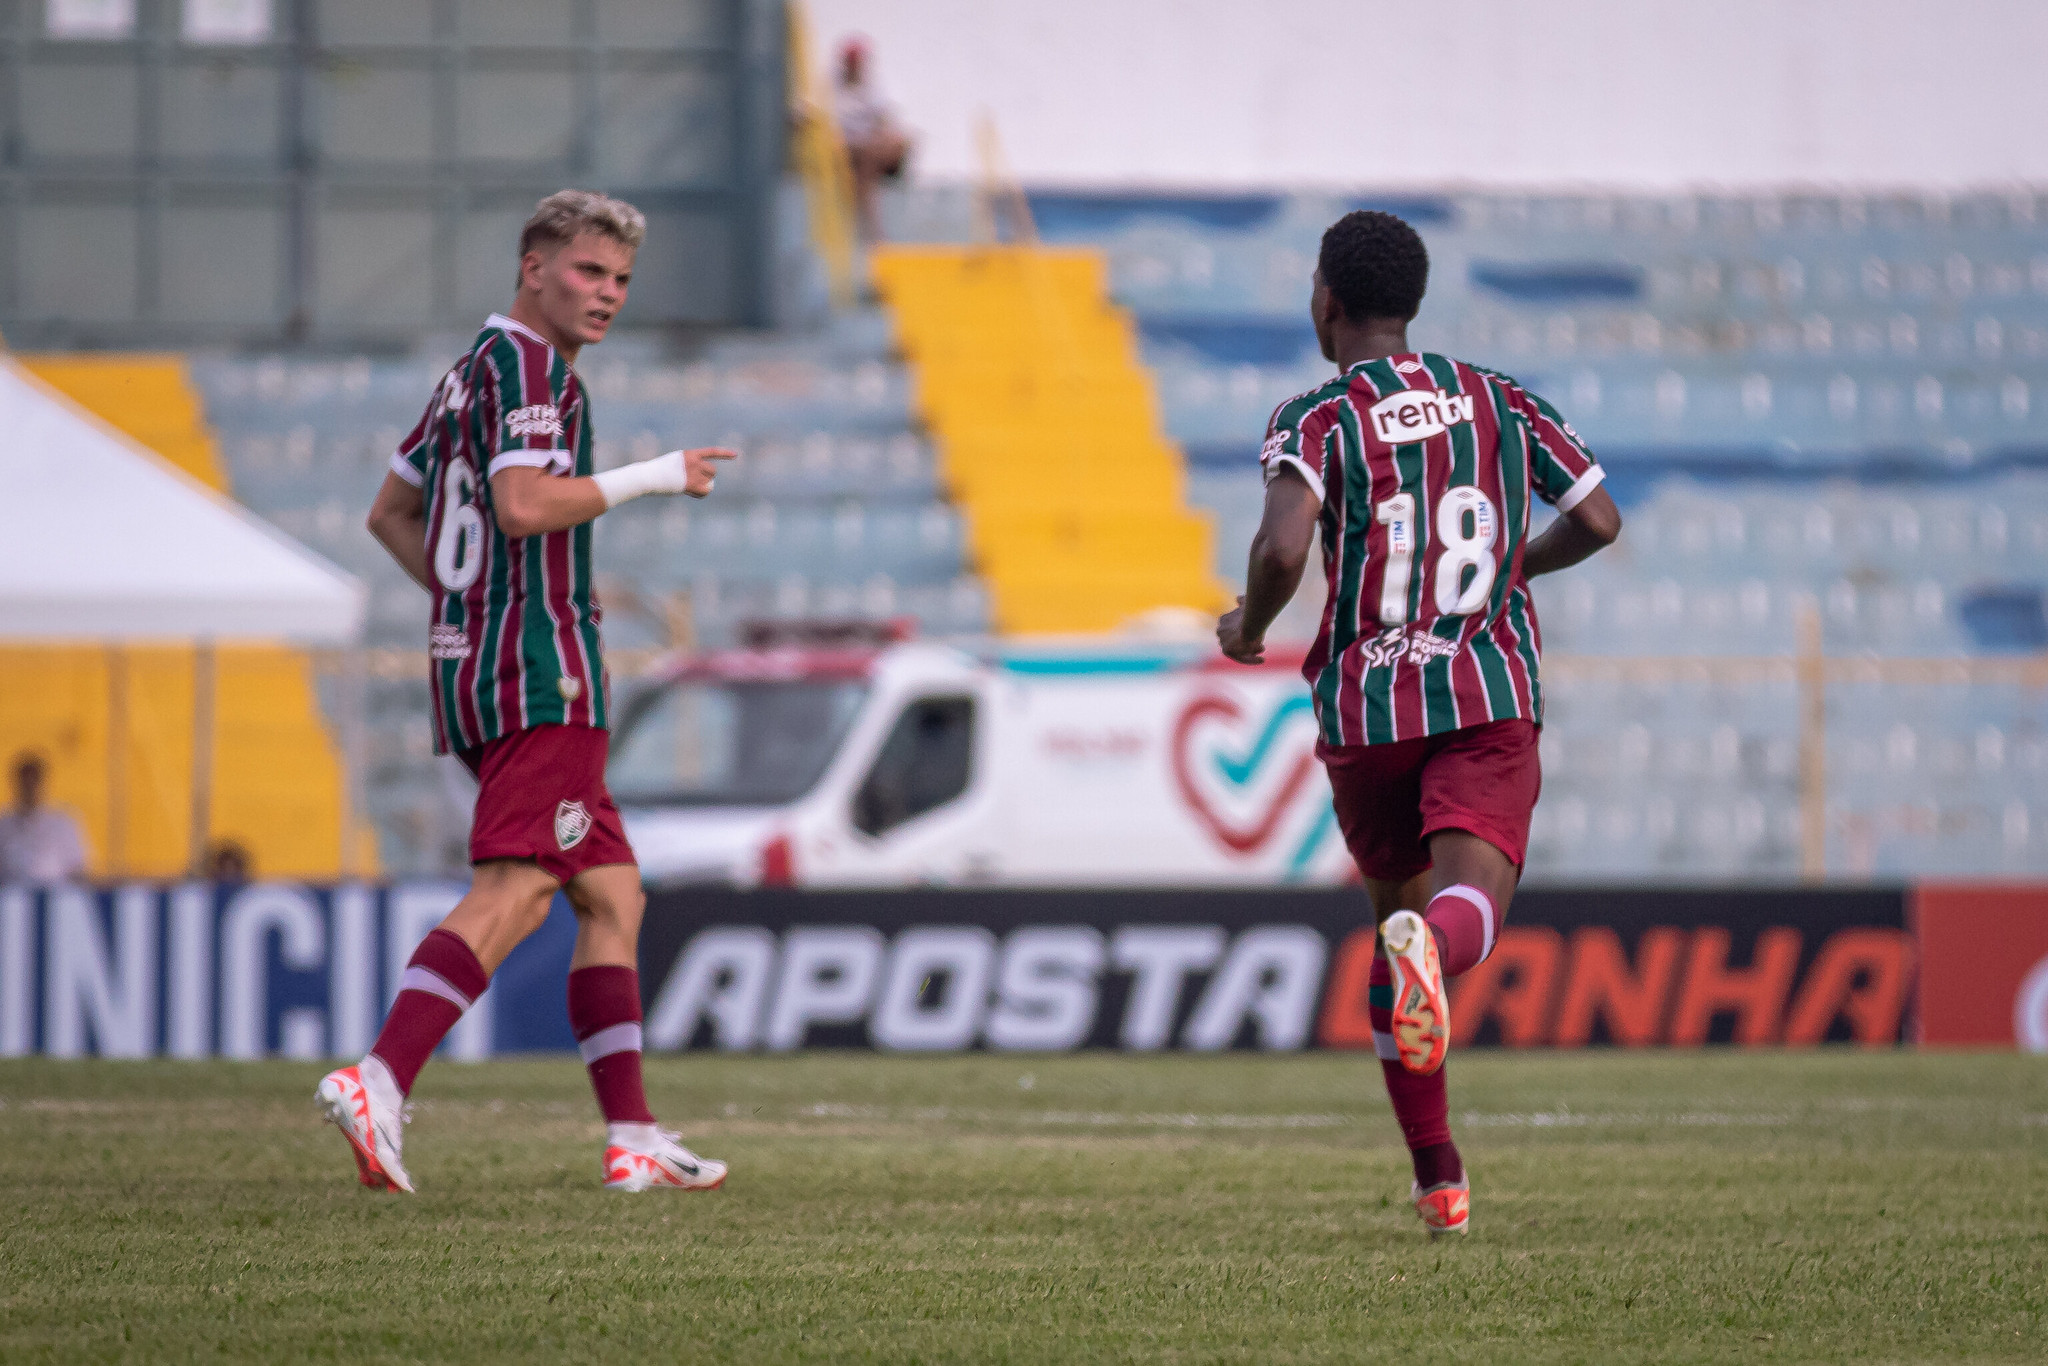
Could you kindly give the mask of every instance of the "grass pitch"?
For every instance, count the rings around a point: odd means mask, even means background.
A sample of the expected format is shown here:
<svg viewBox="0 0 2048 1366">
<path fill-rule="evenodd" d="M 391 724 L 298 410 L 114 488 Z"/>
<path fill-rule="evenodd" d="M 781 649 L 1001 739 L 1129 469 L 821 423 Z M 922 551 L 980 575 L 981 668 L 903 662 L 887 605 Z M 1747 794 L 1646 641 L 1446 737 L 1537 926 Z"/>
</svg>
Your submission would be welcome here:
<svg viewBox="0 0 2048 1366">
<path fill-rule="evenodd" d="M 1406 1204 L 1407 1166 L 1373 1060 L 1347 1056 L 887 1058 L 853 1054 L 651 1061 L 654 1108 L 734 1171 L 721 1193 L 610 1196 L 597 1186 L 601 1128 L 573 1059 L 431 1066 L 406 1152 L 421 1195 L 411 1199 L 362 1191 L 339 1135 L 317 1122 L 311 1100 L 319 1065 L 4 1062 L 0 1077 L 0 1360 L 709 1361 L 1118 1361 L 2043 1360 L 2048 1343 L 2048 1059 L 1828 1052 L 1799 1054 L 1483 1054 L 1453 1057 L 1453 1119 L 1475 1180 L 1473 1233 L 1462 1242 L 1430 1244 Z"/>
</svg>

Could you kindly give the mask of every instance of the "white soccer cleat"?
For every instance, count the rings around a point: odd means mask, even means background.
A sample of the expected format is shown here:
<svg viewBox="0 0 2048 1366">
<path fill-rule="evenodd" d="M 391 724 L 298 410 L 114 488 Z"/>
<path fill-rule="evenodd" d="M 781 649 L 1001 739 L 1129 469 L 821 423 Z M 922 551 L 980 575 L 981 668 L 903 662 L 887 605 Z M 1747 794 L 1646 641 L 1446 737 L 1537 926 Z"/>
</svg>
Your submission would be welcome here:
<svg viewBox="0 0 2048 1366">
<path fill-rule="evenodd" d="M 660 1186 L 688 1190 L 708 1190 L 718 1188 L 728 1175 L 726 1163 L 700 1157 L 679 1143 L 679 1135 L 651 1125 L 611 1125 L 608 1145 L 604 1154 L 604 1183 L 605 1189 L 636 1193 Z"/>
<path fill-rule="evenodd" d="M 328 1121 L 336 1125 L 352 1147 L 361 1183 L 368 1188 L 412 1193 L 414 1188 L 402 1163 L 402 1130 L 407 1117 L 402 1102 L 394 1103 L 375 1094 L 378 1089 L 365 1080 L 362 1065 L 353 1065 L 330 1072 L 320 1083 L 315 1096 Z"/>
<path fill-rule="evenodd" d="M 1449 1003 L 1433 935 L 1421 915 L 1404 909 L 1388 916 L 1380 931 L 1393 974 L 1392 1034 L 1402 1066 L 1411 1073 L 1427 1076 L 1442 1067 L 1450 1036 Z"/>
</svg>

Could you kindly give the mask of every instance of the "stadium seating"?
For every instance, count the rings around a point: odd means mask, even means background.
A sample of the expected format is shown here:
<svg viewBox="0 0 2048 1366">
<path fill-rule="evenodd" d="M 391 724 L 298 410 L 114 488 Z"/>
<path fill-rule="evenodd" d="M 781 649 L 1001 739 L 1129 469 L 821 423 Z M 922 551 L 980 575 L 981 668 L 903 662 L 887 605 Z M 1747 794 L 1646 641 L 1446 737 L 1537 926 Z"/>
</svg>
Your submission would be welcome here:
<svg viewBox="0 0 2048 1366">
<path fill-rule="evenodd" d="M 11 645 L 0 648 L 0 731 L 16 746 L 42 753 L 50 764 L 53 801 L 79 814 L 94 874 L 169 879 L 185 876 L 193 867 L 195 680 L 200 677 L 192 645 Z M 322 715 L 305 653 L 265 645 L 231 645 L 213 651 L 212 745 L 207 782 L 208 842 L 231 841 L 241 846 L 258 876 L 315 878 L 374 873 L 378 867 L 375 845 L 357 839 L 346 819 L 340 758 Z"/>
<path fill-rule="evenodd" d="M 1010 246 L 969 248 L 888 248 L 874 257 L 875 283 L 893 311 L 904 353 L 916 369 L 919 412 L 942 450 L 944 479 L 969 518 L 976 563 L 991 589 L 996 626 L 1009 633 L 1105 631 L 1159 607 L 1213 608 L 1222 596 L 1210 575 L 1211 527 L 1186 507 L 1181 454 L 1162 439 L 1151 380 L 1139 361 L 1129 319 L 1106 301 L 1101 259 L 1092 253 Z"/>
<path fill-rule="evenodd" d="M 989 629 L 989 594 L 968 570 L 964 518 L 941 497 L 931 445 L 911 427 L 909 376 L 890 356 L 888 319 L 876 311 L 852 311 L 813 333 L 722 337 L 691 357 L 678 357 L 652 342 L 624 335 L 589 353 L 579 368 L 593 394 L 596 463 L 605 468 L 681 446 L 724 443 L 742 450 L 711 501 L 643 499 L 604 521 L 594 541 L 608 647 L 639 652 L 680 643 L 728 645 L 741 622 L 766 618 L 911 617 L 928 636 L 979 636 Z M 363 521 L 393 451 L 467 338 L 440 336 L 407 357 L 201 356 L 193 364 L 239 497 L 271 522 L 370 583 L 369 641 L 407 654 L 396 670 L 371 670 L 353 685 L 334 673 L 321 680 L 329 715 L 340 721 L 355 707 L 362 717 L 361 786 L 385 865 L 399 871 L 437 871 L 463 863 L 468 805 L 458 777 L 434 762 L 422 670 L 426 600 L 367 533 Z"/>
<path fill-rule="evenodd" d="M 911 301 L 882 266 L 889 311 L 857 308 L 810 332 L 724 336 L 683 357 L 625 335 L 587 356 L 601 466 L 696 442 L 735 441 L 746 453 L 710 504 L 635 503 L 597 536 L 611 644 L 723 643 L 750 617 L 909 614 L 942 638 L 1032 623 L 1003 610 L 1009 593 L 1072 594 L 1001 566 L 1069 562 L 1089 543 L 1164 557 L 1207 554 L 1213 580 L 1238 581 L 1261 499 L 1253 457 L 1272 406 L 1327 376 L 1306 321 L 1306 292 L 1320 231 L 1348 207 L 1386 206 L 1417 222 L 1431 245 L 1435 277 L 1415 339 L 1507 370 L 1555 400 L 1601 454 L 1629 522 L 1620 548 L 1536 589 L 1552 657 L 1656 657 L 1670 666 L 1626 681 L 1569 675 L 1553 686 L 1531 873 L 1551 878 L 1786 876 L 1799 870 L 1798 702 L 1790 683 L 1687 676 L 1688 656 L 1787 656 L 1804 606 L 1819 609 L 1828 654 L 1982 659 L 2041 646 L 2048 510 L 2048 203 L 2031 198 L 1911 199 L 1456 195 L 1033 196 L 1042 237 L 1103 252 L 1112 311 L 1096 304 L 1074 425 L 1092 436 L 1112 422 L 1149 457 L 1127 496 L 1207 511 L 1214 520 L 1060 508 L 1009 469 L 1051 458 L 984 422 L 987 471 L 956 466 L 948 424 L 980 417 L 932 387 L 987 389 L 986 343 Z M 1832 687 L 1827 738 L 1831 867 L 1865 873 L 2048 870 L 2048 722 L 2038 690 L 1982 685 Z M 207 357 L 194 363 L 238 497 L 373 584 L 372 641 L 417 650 L 423 602 L 360 525 L 389 453 L 463 338 L 448 336 L 405 358 Z M 366 678 L 365 778 L 384 856 L 393 868 L 439 868 L 460 859 L 462 816 L 434 765 L 416 677 Z M 974 220 L 966 191 L 915 189 L 885 199 L 886 225 L 903 242 L 965 243 Z M 1012 345 L 1020 334 L 1013 302 L 971 315 Z M 1282 634 L 1313 629 L 1313 591 L 1282 620 Z"/>
<path fill-rule="evenodd" d="M 1536 876 L 1787 876 L 1800 870 L 1797 697 L 1790 684 L 1687 681 L 1685 657 L 1789 655 L 1800 609 L 1818 607 L 1828 654 L 1978 658 L 2048 645 L 2042 595 L 2048 541 L 2048 199 L 2029 193 L 1959 197 L 1494 195 L 1058 194 L 1032 196 L 1041 237 L 1106 252 L 1114 297 L 1135 315 L 1168 432 L 1188 451 L 1190 499 L 1217 515 L 1217 573 L 1238 582 L 1261 499 L 1254 454 L 1272 407 L 1331 373 L 1314 348 L 1306 300 L 1321 230 L 1351 207 L 1386 207 L 1415 223 L 1431 247 L 1432 282 L 1414 340 L 1509 372 L 1554 400 L 1601 454 L 1629 525 L 1617 550 L 1536 588 L 1552 656 L 1664 657 L 1670 668 L 1625 682 L 1573 679 L 1554 686 L 1545 737 L 1546 795 L 1531 842 Z M 1827 737 L 1830 867 L 1870 875 L 2047 870 L 2048 717 L 2039 689 L 1952 684 L 1831 687 Z M 973 225 L 966 191 L 917 190 L 886 204 L 892 230 L 926 240 L 965 241 Z M 1313 628 L 1314 593 L 1282 621 L 1295 634 Z"/>
<path fill-rule="evenodd" d="M 683 602 L 696 643 L 729 642 L 738 622 L 762 616 L 908 614 L 937 636 L 984 631 L 988 612 L 979 583 L 964 573 L 964 533 L 959 515 L 939 497 L 931 449 L 910 427 L 907 376 L 887 358 L 887 323 L 876 313 L 853 313 L 817 336 L 725 339 L 685 362 L 628 337 L 586 356 L 581 370 L 594 398 L 596 463 L 602 469 L 684 445 L 731 443 L 744 452 L 709 504 L 643 501 L 608 519 L 596 540 L 599 573 L 618 590 L 607 604 L 607 640 L 622 647 L 668 644 Z M 436 338 L 411 359 L 205 358 L 195 365 L 241 498 L 275 523 L 372 584 L 371 638 L 377 644 L 418 647 L 425 604 L 363 528 L 363 517 L 399 441 L 466 338 Z"/>
<path fill-rule="evenodd" d="M 186 359 L 182 355 L 142 353 L 61 353 L 20 356 L 21 363 L 41 380 L 213 490 L 226 492 L 227 478 Z"/>
</svg>

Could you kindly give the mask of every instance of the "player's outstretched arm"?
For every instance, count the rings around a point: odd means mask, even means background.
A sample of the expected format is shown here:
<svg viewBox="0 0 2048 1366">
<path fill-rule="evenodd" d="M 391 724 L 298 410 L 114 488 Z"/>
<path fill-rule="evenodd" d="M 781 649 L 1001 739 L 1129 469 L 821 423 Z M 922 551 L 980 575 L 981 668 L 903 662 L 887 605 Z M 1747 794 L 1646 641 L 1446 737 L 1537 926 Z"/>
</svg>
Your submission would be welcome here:
<svg viewBox="0 0 2048 1366">
<path fill-rule="evenodd" d="M 375 499 L 367 521 L 368 529 L 387 551 L 423 589 L 430 591 L 426 546 L 426 505 L 422 489 L 393 473 L 387 473 Z"/>
<path fill-rule="evenodd" d="M 533 467 L 511 466 L 491 476 L 493 507 L 499 529 L 508 537 L 517 538 L 562 530 L 587 522 L 622 503 L 647 494 L 685 494 L 702 499 L 713 490 L 717 462 L 735 459 L 737 453 L 724 447 L 675 451 L 586 477 L 564 479 Z"/>
<path fill-rule="evenodd" d="M 1294 467 L 1282 464 L 1267 485 L 1262 521 L 1252 543 L 1247 572 L 1247 591 L 1237 607 L 1219 620 L 1217 634 L 1221 653 L 1236 661 L 1253 665 L 1263 661 L 1265 632 L 1298 588 L 1310 551 L 1321 505 L 1317 493 Z"/>
<path fill-rule="evenodd" d="M 1563 569 L 1579 563 L 1614 542 L 1619 537 L 1622 521 L 1618 508 L 1605 488 L 1596 487 L 1530 542 L 1524 554 L 1523 567 L 1525 577 L 1533 577 Z"/>
</svg>

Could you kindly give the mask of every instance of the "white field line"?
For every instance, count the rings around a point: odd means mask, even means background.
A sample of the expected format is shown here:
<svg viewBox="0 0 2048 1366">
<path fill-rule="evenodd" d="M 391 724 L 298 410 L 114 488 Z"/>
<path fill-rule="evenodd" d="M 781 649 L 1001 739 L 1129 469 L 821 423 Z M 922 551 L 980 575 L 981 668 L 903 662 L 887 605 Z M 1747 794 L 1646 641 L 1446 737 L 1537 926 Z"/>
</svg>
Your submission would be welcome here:
<svg viewBox="0 0 2048 1366">
<path fill-rule="evenodd" d="M 1249 1130 L 1332 1129 L 1380 1122 L 1385 1112 L 1363 1115 L 1292 1113 L 1260 1115 L 1187 1112 L 1170 1113 L 1066 1110 L 1015 1111 L 948 1107 L 899 1108 L 820 1102 L 799 1108 L 797 1114 L 810 1118 L 929 1124 L 950 1122 L 1049 1127 Z M 1552 1111 L 1505 1113 L 1466 1111 L 1459 1117 L 1463 1126 L 1475 1128 L 1634 1127 L 1773 1127 L 1801 1122 L 1790 1114 L 1771 1112 L 1584 1113 L 1562 1108 Z"/>
<path fill-rule="evenodd" d="M 1671 1127 L 1780 1126 L 1798 1122 L 1793 1116 L 1781 1113 L 1682 1112 L 1669 1114 L 1635 1113 L 1580 1113 L 1562 1108 L 1558 1110 L 1517 1113 L 1466 1112 L 1459 1117 L 1464 1126 L 1477 1128 L 1500 1127 Z"/>
<path fill-rule="evenodd" d="M 1362 1116 L 1319 1114 L 1258 1115 L 1182 1113 L 1133 1113 L 1102 1111 L 1018 1111 L 932 1107 L 901 1109 L 820 1102 L 800 1109 L 798 1113 L 815 1118 L 890 1120 L 918 1123 L 955 1122 L 1072 1127 L 1104 1127 L 1274 1129 L 1341 1127 L 1361 1122 Z"/>
</svg>

